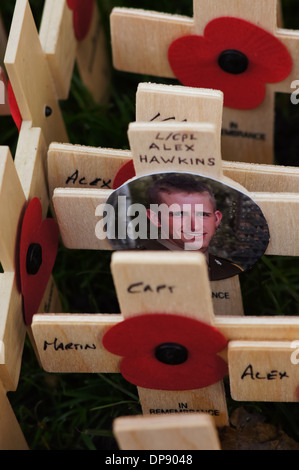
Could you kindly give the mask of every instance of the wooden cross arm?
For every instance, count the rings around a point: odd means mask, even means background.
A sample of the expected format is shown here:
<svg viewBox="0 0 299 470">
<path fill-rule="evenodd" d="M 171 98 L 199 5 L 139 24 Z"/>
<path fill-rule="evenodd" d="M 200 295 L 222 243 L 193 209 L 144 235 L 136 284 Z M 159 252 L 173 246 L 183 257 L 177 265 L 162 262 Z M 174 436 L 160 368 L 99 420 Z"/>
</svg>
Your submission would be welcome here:
<svg viewBox="0 0 299 470">
<path fill-rule="evenodd" d="M 148 416 L 122 417 L 116 419 L 113 424 L 113 431 L 119 446 L 121 450 L 216 450 L 221 450 L 218 433 L 216 428 L 214 419 L 210 416 L 202 414 L 189 415 L 180 413 L 180 415 Z M 165 456 L 161 457 L 161 461 L 165 461 Z M 186 464 L 188 457 L 184 456 Z"/>
<path fill-rule="evenodd" d="M 179 37 L 185 35 L 192 34 L 193 30 L 193 19 L 175 15 L 123 8 L 114 8 L 111 15 L 111 30 L 113 61 L 114 67 L 118 70 L 144 74 L 148 75 L 173 78 L 174 76 L 167 59 L 167 52 L 170 44 Z"/>
<path fill-rule="evenodd" d="M 123 315 L 83 314 L 45 314 L 41 315 L 37 314 L 33 317 L 32 331 L 43 368 L 47 371 L 65 373 L 71 372 L 98 373 L 102 372 L 109 373 L 119 373 L 119 366 L 121 358 L 113 355 L 104 349 L 101 341 L 108 329 L 118 324 L 124 320 Z M 216 316 L 214 325 L 226 338 L 228 342 L 240 340 L 253 341 L 286 341 L 290 342 L 299 338 L 299 318 L 295 317 L 228 317 Z M 223 357 L 228 357 L 226 352 Z"/>
<path fill-rule="evenodd" d="M 266 218 L 270 232 L 270 242 L 266 254 L 269 255 L 294 256 L 298 256 L 299 252 L 299 234 L 297 229 L 299 220 L 298 213 L 299 205 L 299 199 L 298 194 L 292 194 L 280 193 L 276 194 L 262 193 L 253 193 L 251 196 L 253 200 L 257 203 L 263 212 Z"/>
<path fill-rule="evenodd" d="M 89 188 L 89 189 L 105 187 L 112 189 L 113 182 L 118 172 L 124 165 L 132 160 L 132 152 L 128 150 L 120 150 L 90 147 L 68 144 L 52 143 L 49 148 L 48 153 L 48 170 L 49 192 L 51 198 L 56 188 Z M 267 188 L 267 192 L 285 192 L 294 193 L 298 192 L 299 176 L 299 168 L 274 165 L 265 165 L 249 163 L 231 162 L 222 160 L 223 176 L 232 179 L 251 192 L 260 192 Z"/>
<path fill-rule="evenodd" d="M 299 66 L 297 59 L 299 48 L 299 32 L 277 28 L 276 4 L 278 0 L 271 0 L 271 3 L 254 1 L 251 5 L 225 1 L 215 1 L 211 4 L 205 4 L 201 1 L 194 1 L 194 19 L 182 16 L 135 9 L 121 8 L 114 8 L 111 15 L 111 27 L 113 62 L 116 69 L 129 72 L 173 78 L 174 74 L 168 62 L 168 49 L 172 42 L 182 36 L 196 34 L 202 35 L 206 24 L 217 17 L 226 16 L 242 17 L 246 20 L 254 23 L 274 34 L 287 47 L 293 60 L 293 68 L 289 77 L 279 84 L 275 84 L 275 91 L 290 92 L 290 83 L 298 78 Z"/>
<path fill-rule="evenodd" d="M 72 20 L 72 11 L 69 9 L 65 0 L 46 0 L 43 13 L 39 34 L 42 48 L 46 56 L 52 74 L 59 99 L 67 99 L 69 95 L 69 91 L 75 62 L 78 44 L 75 37 Z"/>
<path fill-rule="evenodd" d="M 4 61 L 20 111 L 23 120 L 30 121 L 33 127 L 41 127 L 43 131 L 46 142 L 49 145 L 54 139 L 63 142 L 68 142 L 67 133 L 58 101 L 56 90 L 49 66 L 41 45 L 38 33 L 30 7 L 27 0 L 17 0 L 10 32 Z M 47 110 L 51 110 L 50 116 Z"/>
<path fill-rule="evenodd" d="M 97 225 L 101 220 L 100 211 L 97 218 L 95 214 L 98 207 L 103 206 L 107 200 L 112 191 L 106 190 L 74 189 L 57 189 L 54 191 L 53 202 L 63 242 L 66 247 L 73 249 L 93 249 L 110 250 L 111 246 L 106 239 L 102 240 L 98 239 L 96 235 L 96 229 Z M 266 254 L 270 255 L 293 256 L 298 256 L 299 252 L 298 233 L 297 227 L 298 219 L 299 195 L 295 194 L 274 193 L 270 194 L 266 193 L 254 193 L 250 196 L 261 208 L 267 221 L 270 230 L 271 240 Z"/>
</svg>

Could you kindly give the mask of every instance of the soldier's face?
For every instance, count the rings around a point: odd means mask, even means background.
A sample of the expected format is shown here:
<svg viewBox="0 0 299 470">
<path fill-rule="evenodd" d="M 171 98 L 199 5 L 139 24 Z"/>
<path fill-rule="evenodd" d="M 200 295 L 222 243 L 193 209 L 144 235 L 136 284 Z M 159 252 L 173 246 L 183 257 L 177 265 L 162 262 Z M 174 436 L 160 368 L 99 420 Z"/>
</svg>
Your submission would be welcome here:
<svg viewBox="0 0 299 470">
<path fill-rule="evenodd" d="M 161 210 L 160 226 L 163 232 L 163 227 L 167 223 L 169 227 L 169 240 L 174 244 L 181 248 L 185 249 L 201 251 L 202 253 L 206 252 L 218 226 L 219 226 L 222 218 L 221 212 L 214 210 L 213 203 L 208 193 L 191 193 L 178 192 L 174 193 L 162 193 L 161 204 L 165 206 L 165 210 Z"/>
</svg>

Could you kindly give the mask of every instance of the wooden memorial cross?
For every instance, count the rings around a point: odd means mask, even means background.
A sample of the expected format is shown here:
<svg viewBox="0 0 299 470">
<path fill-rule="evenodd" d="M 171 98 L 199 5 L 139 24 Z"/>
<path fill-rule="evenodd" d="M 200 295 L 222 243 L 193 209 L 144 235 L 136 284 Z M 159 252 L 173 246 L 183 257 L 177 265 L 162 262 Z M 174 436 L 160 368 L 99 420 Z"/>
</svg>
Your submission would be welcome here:
<svg viewBox="0 0 299 470">
<path fill-rule="evenodd" d="M 211 125 L 191 123 L 165 122 L 163 123 L 135 123 L 130 126 L 129 137 L 137 177 L 146 174 L 164 171 L 181 172 L 186 168 L 185 164 L 190 156 L 190 164 L 193 163 L 191 172 L 209 176 L 238 189 L 246 193 L 246 190 L 237 183 L 229 178 L 223 176 L 223 170 L 221 164 L 220 144 L 216 129 Z M 63 242 L 69 249 L 92 249 L 97 250 L 106 249 L 111 250 L 112 246 L 105 237 L 102 238 L 96 234 L 97 227 L 101 228 L 101 209 L 113 191 L 106 189 L 99 189 L 59 188 L 54 191 L 53 202 Z M 288 218 L 286 223 L 291 227 L 298 202 L 298 194 L 268 193 L 253 193 L 253 198 L 257 204 L 261 205 L 270 229 L 271 239 L 269 247 L 266 254 L 296 255 L 296 231 L 293 231 L 289 244 L 282 243 L 284 222 L 280 224 L 279 219 L 284 215 Z M 148 150 L 154 140 L 154 135 L 161 134 L 174 135 L 181 132 L 191 133 L 191 129 L 199 133 L 197 155 L 206 156 L 204 160 L 208 162 L 209 157 L 216 158 L 215 165 L 211 166 L 201 164 L 196 167 L 196 159 L 192 158 L 195 152 L 181 153 L 177 157 L 169 159 L 169 152 L 159 153 L 160 160 L 155 157 L 157 150 Z M 229 279 L 214 282 L 213 292 L 230 292 L 231 303 L 227 301 L 218 301 L 215 310 L 215 314 L 241 314 L 241 301 L 238 286 L 232 287 L 239 277 L 235 276 Z M 284 206 L 289 213 L 277 215 Z M 140 155 L 147 155 L 147 160 L 150 167 L 145 165 L 146 158 L 140 159 Z M 172 163 L 168 166 L 162 163 L 162 159 Z M 184 167 L 178 162 L 184 162 Z M 277 204 L 273 205 L 274 200 Z"/>
<path fill-rule="evenodd" d="M 68 98 L 70 84 L 77 52 L 80 59 L 82 74 L 84 60 L 91 56 L 93 60 L 90 68 L 86 67 L 85 78 L 94 97 L 98 100 L 103 99 L 106 93 L 104 78 L 103 65 L 105 54 L 100 46 L 100 37 L 97 33 L 99 20 L 97 9 L 93 7 L 92 25 L 85 40 L 79 42 L 76 38 L 72 20 L 73 12 L 67 5 L 67 1 L 46 1 L 39 35 L 35 24 L 28 0 L 17 0 L 9 37 L 4 61 L 20 114 L 19 121 L 31 122 L 31 127 L 41 128 L 47 147 L 52 141 L 65 143 L 69 141 L 59 105 L 59 100 Z M 102 67 L 99 66 L 101 58 Z"/>
<path fill-rule="evenodd" d="M 46 0 L 43 13 L 39 34 L 42 47 L 48 61 L 54 81 L 59 99 L 67 99 L 74 67 L 75 60 L 83 82 L 94 98 L 95 102 L 106 102 L 109 78 L 109 65 L 104 33 L 96 0 L 83 1 L 59 0 Z"/>
<path fill-rule="evenodd" d="M 32 330 L 43 367 L 48 371 L 89 373 L 94 372 L 115 373 L 120 371 L 120 357 L 110 353 L 102 343 L 104 335 L 112 325 L 121 324 L 124 318 L 129 320 L 142 314 L 147 316 L 151 314 L 170 314 L 170 323 L 189 321 L 193 324 L 194 319 L 201 320 L 207 324 L 214 324 L 214 315 L 205 259 L 200 253 L 148 253 L 114 253 L 111 267 L 122 315 L 38 315 L 33 319 Z M 154 387 L 149 392 L 148 387 L 139 387 L 139 394 L 144 414 L 153 414 L 172 409 L 182 413 L 186 410 L 193 411 L 206 410 L 215 417 L 218 426 L 225 426 L 228 421 L 225 396 L 222 381 L 225 372 L 218 380 L 212 381 L 211 387 L 205 388 L 191 386 L 192 390 L 187 390 L 182 376 L 176 385 L 168 383 Z M 156 342 L 155 333 L 168 327 L 159 325 L 158 317 L 153 317 L 152 341 Z M 138 294 L 132 293 L 133 286 L 138 284 L 139 288 Z M 154 381 L 156 374 L 153 369 L 148 371 Z M 173 376 L 171 382 L 177 382 L 177 378 Z M 147 367 L 141 366 L 145 373 Z M 223 362 L 219 359 L 220 363 L 224 366 Z"/>
<path fill-rule="evenodd" d="M 32 329 L 42 365 L 46 371 L 54 373 L 116 373 L 121 371 L 125 378 L 133 383 L 137 382 L 143 413 L 157 416 L 173 413 L 181 415 L 199 409 L 209 410 L 209 414 L 216 415 L 216 426 L 223 426 L 226 412 L 218 413 L 221 402 L 224 407 L 224 396 L 221 382 L 201 390 L 161 390 L 169 385 L 167 374 L 160 374 L 158 364 L 157 369 L 147 360 L 164 340 L 161 336 L 161 330 L 168 342 L 187 345 L 188 341 L 183 340 L 184 327 L 179 328 L 183 335 L 180 339 L 168 336 L 174 330 L 167 324 L 164 329 L 155 314 L 162 312 L 165 316 L 170 314 L 174 325 L 174 315 L 184 315 L 183 323 L 188 324 L 190 318 L 212 323 L 216 330 L 227 340 L 227 348 L 217 355 L 228 361 L 228 369 L 232 398 L 238 401 L 298 402 L 298 383 L 299 377 L 298 358 L 299 317 L 270 316 L 260 317 L 213 316 L 206 263 L 202 254 L 193 252 L 176 253 L 164 252 L 154 253 L 118 252 L 113 254 L 111 268 L 122 315 L 85 314 L 73 315 L 68 314 L 34 315 Z M 204 344 L 200 332 L 194 331 L 196 345 Z M 198 363 L 198 368 L 207 364 L 205 355 Z M 177 378 L 170 367 L 169 372 L 175 383 Z M 184 379 L 181 378 L 179 387 L 183 388 Z M 148 389 L 148 376 L 151 384 L 152 389 Z M 144 326 L 146 339 L 141 333 Z M 164 385 L 155 381 L 165 380 Z M 125 363 L 119 365 L 125 356 Z M 217 394 L 210 393 L 217 388 Z M 192 357 L 197 354 L 193 349 Z M 205 370 L 200 373 L 205 377 Z M 141 329 L 137 331 L 138 324 Z"/>
<path fill-rule="evenodd" d="M 12 158 L 8 148 L 1 146 L 0 151 L 0 218 L 1 222 L 0 245 L 0 260 L 3 271 L 0 275 L 1 304 L 0 339 L 0 407 L 1 411 L 0 424 L 0 448 L 4 450 L 15 449 L 19 447 L 26 448 L 27 446 L 6 397 L 6 392 L 17 390 L 21 366 L 25 336 L 27 331 L 33 342 L 30 325 L 26 327 L 24 319 L 23 295 L 20 264 L 20 240 L 22 239 L 24 214 L 26 213 L 27 201 Z M 43 293 L 41 290 L 40 306 L 36 308 L 36 312 L 59 311 L 61 308 L 53 281 L 51 277 Z M 38 284 L 35 289 L 38 290 Z"/>
<path fill-rule="evenodd" d="M 291 84 L 299 77 L 298 65 L 299 32 L 277 28 L 278 0 L 251 0 L 214 0 L 210 3 L 203 0 L 193 0 L 194 18 L 126 8 L 115 8 L 111 15 L 111 35 L 114 66 L 118 70 L 168 78 L 178 78 L 182 84 L 187 86 L 219 89 L 224 91 L 224 113 L 222 137 L 223 159 L 268 164 L 273 163 L 274 92 L 292 93 Z"/>
</svg>

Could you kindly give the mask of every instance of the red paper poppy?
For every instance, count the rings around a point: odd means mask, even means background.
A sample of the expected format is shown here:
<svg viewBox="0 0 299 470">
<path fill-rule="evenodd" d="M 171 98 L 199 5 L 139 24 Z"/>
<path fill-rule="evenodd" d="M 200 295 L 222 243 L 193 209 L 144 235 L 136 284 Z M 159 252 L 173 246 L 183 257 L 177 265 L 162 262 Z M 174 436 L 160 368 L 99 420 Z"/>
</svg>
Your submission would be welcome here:
<svg viewBox="0 0 299 470">
<path fill-rule="evenodd" d="M 204 323 L 187 317 L 167 314 L 148 314 L 131 318 L 122 322 L 108 330 L 103 339 L 103 345 L 110 352 L 123 358 L 119 370 L 127 381 L 137 386 L 150 389 L 179 391 L 205 388 L 221 380 L 227 373 L 227 363 L 216 354 L 226 348 L 227 342 L 223 335 L 214 328 Z"/>
<path fill-rule="evenodd" d="M 184 36 L 174 41 L 169 47 L 168 56 L 170 65 L 175 75 L 185 86 L 216 89 L 224 92 L 224 106 L 236 109 L 254 109 L 263 102 L 265 95 L 265 84 L 280 82 L 287 78 L 292 68 L 292 59 L 286 47 L 273 35 L 253 24 L 241 19 L 229 17 L 223 17 L 212 20 L 206 27 L 203 36 L 193 35 Z"/>
<path fill-rule="evenodd" d="M 136 174 L 133 160 L 130 160 L 122 166 L 117 173 L 114 179 L 113 184 L 113 189 L 118 189 L 121 185 L 125 183 L 130 179 L 136 176 Z"/>
<path fill-rule="evenodd" d="M 11 114 L 14 121 L 18 129 L 18 131 L 20 131 L 22 123 L 22 118 L 18 105 L 17 101 L 15 97 L 11 83 L 12 82 L 8 82 L 7 92 L 8 94 L 8 100 Z"/>
<path fill-rule="evenodd" d="M 77 40 L 81 41 L 85 38 L 88 33 L 91 23 L 92 19 L 95 0 L 67 0 L 67 4 L 69 8 L 73 11 L 73 23 L 75 35 Z"/>
<path fill-rule="evenodd" d="M 55 220 L 49 218 L 42 220 L 42 208 L 39 198 L 33 198 L 30 202 L 25 212 L 22 223 L 20 239 L 19 265 L 21 288 L 23 299 L 24 320 L 26 325 L 31 325 L 33 315 L 37 313 L 39 307 L 52 272 L 56 257 L 59 239 L 59 231 L 58 226 Z"/>
</svg>

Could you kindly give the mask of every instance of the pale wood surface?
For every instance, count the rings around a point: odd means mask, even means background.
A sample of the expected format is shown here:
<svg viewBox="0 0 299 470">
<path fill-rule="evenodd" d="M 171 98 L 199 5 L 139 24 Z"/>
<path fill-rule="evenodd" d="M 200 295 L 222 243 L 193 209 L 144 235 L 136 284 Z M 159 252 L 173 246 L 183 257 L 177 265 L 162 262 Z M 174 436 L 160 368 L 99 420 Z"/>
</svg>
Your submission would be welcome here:
<svg viewBox="0 0 299 470">
<path fill-rule="evenodd" d="M 222 179 L 222 165 L 219 136 L 216 126 L 212 124 L 192 123 L 177 123 L 170 124 L 162 123 L 136 123 L 129 124 L 128 136 L 133 157 L 136 176 L 142 176 L 159 172 L 168 171 L 179 172 L 188 171 L 217 179 Z"/>
<path fill-rule="evenodd" d="M 293 256 L 298 256 L 299 252 L 299 236 L 298 232 L 299 214 L 298 209 L 299 197 L 298 193 L 296 194 L 278 193 L 274 195 L 266 193 L 254 193 L 250 195 L 255 202 L 256 202 L 263 212 L 267 221 L 270 233 L 270 242 L 265 254 L 270 255 Z"/>
<path fill-rule="evenodd" d="M 215 18 L 223 16 L 233 16 L 252 22 L 274 35 L 286 45 L 293 59 L 293 66 L 291 74 L 281 83 L 267 85 L 266 99 L 258 108 L 248 111 L 241 111 L 225 108 L 223 119 L 223 159 L 228 160 L 273 164 L 274 91 L 290 93 L 290 84 L 298 77 L 299 64 L 297 60 L 299 44 L 299 35 L 297 31 L 286 30 L 277 27 L 278 15 L 277 0 L 262 2 L 255 0 L 249 3 L 245 0 L 221 1 L 206 2 L 205 0 L 193 0 L 194 18 L 180 16 L 135 9 L 121 8 L 114 8 L 111 15 L 111 27 L 113 62 L 116 69 L 123 71 L 168 78 L 174 78 L 168 59 L 168 48 L 174 40 L 184 35 L 195 34 L 202 35 L 207 24 Z M 249 134 L 257 134 L 257 138 L 243 136 Z M 239 135 L 234 134 L 229 135 L 230 131 L 238 131 Z M 279 19 L 279 26 L 283 23 Z"/>
<path fill-rule="evenodd" d="M 22 306 L 22 297 L 18 289 L 16 277 L 14 273 L 7 272 L 0 275 L 0 302 L 1 310 L 0 333 L 0 340 L 2 347 L 0 369 L 0 382 L 2 381 L 6 391 L 15 391 L 19 380 L 26 329 L 24 324 Z"/>
<path fill-rule="evenodd" d="M 117 252 L 112 256 L 111 269 L 121 312 L 125 319 L 144 314 L 165 313 L 193 318 L 214 325 L 214 315 L 206 262 L 204 255 L 197 253 L 147 253 L 137 254 Z M 195 410 L 214 410 L 217 426 L 223 426 L 228 423 L 228 419 L 225 396 L 222 382 L 218 382 L 210 387 L 200 390 L 195 390 L 183 392 L 154 390 L 149 390 L 138 387 L 143 414 L 149 414 L 151 409 L 177 409 L 179 402 L 188 403 L 189 408 Z M 132 294 L 130 287 L 141 284 L 142 291 Z M 151 286 L 152 291 L 142 290 L 147 286 Z M 161 285 L 166 288 L 160 289 Z"/>
<path fill-rule="evenodd" d="M 14 164 L 10 151 L 8 147 L 0 146 L 0 218 L 1 222 L 0 231 L 0 260 L 4 270 L 14 272 L 15 270 L 15 253 L 20 220 L 22 212 L 24 209 L 26 201 Z"/>
<path fill-rule="evenodd" d="M 67 144 L 52 143 L 49 148 L 48 153 L 49 194 L 52 197 L 55 188 L 89 188 L 91 189 L 104 187 L 112 189 L 112 185 L 117 173 L 124 164 L 131 160 L 131 152 L 123 150 L 117 150 L 101 148 L 97 148 Z"/>
<path fill-rule="evenodd" d="M 65 246 L 70 249 L 112 250 L 112 248 L 107 239 L 101 240 L 96 236 L 96 232 L 97 224 L 103 220 L 103 214 L 96 215 L 97 208 L 106 203 L 108 195 L 112 193 L 107 190 L 85 189 L 56 189 L 52 199 L 58 224 L 60 229 L 60 235 Z"/>
<path fill-rule="evenodd" d="M 201 414 L 191 415 L 181 413 L 177 416 L 147 416 L 125 417 L 117 418 L 113 424 L 113 430 L 119 446 L 120 450 L 217 450 L 221 450 L 218 433 L 213 420 L 210 416 Z"/>
<path fill-rule="evenodd" d="M 224 387 L 222 382 L 219 382 L 207 388 L 198 390 L 184 391 L 172 391 L 150 390 L 138 387 L 138 391 L 143 413 L 144 415 L 164 413 L 167 409 L 169 413 L 173 413 L 180 412 L 181 407 L 180 404 L 184 404 L 191 413 L 196 412 L 205 413 L 212 416 L 215 421 L 216 426 L 220 428 L 228 425 L 228 420 L 227 407 Z"/>
<path fill-rule="evenodd" d="M 72 373 L 119 373 L 119 368 L 120 358 L 109 353 L 102 345 L 102 338 L 109 328 L 117 323 L 121 316 L 109 315 L 105 316 L 97 315 L 93 316 L 92 315 L 36 315 L 33 320 L 32 328 L 32 332 L 39 358 L 44 369 L 49 372 Z"/>
<path fill-rule="evenodd" d="M 112 256 L 111 268 L 120 309 L 125 318 L 135 316 L 141 313 L 165 313 L 182 315 L 200 320 L 213 324 L 214 320 L 214 315 L 206 262 L 205 257 L 199 253 L 144 252 L 140 253 L 116 252 Z M 131 294 L 129 287 L 138 283 L 143 283 L 137 288 L 138 292 Z M 152 291 L 144 291 L 145 286 L 151 286 Z M 158 287 L 167 286 L 162 289 Z"/>
<path fill-rule="evenodd" d="M 67 99 L 69 95 L 69 91 L 77 52 L 77 41 L 75 37 L 72 20 L 73 16 L 72 11 L 69 9 L 65 0 L 46 0 L 43 11 L 41 25 L 39 30 L 39 34 L 42 48 L 46 56 L 57 92 L 58 99 Z"/>
<path fill-rule="evenodd" d="M 228 353 L 230 384 L 232 399 L 239 401 L 299 402 L 298 389 L 299 371 L 298 364 L 293 364 L 291 360 L 291 356 L 294 351 L 290 342 L 266 342 L 254 341 L 250 342 L 242 341 L 234 341 L 229 344 Z"/>
<path fill-rule="evenodd" d="M 3 386 L 0 381 L 0 450 L 5 451 L 20 451 L 29 450 L 25 438 L 9 402 L 6 396 L 6 392 Z"/>
<path fill-rule="evenodd" d="M 41 127 L 47 144 L 54 140 L 61 142 L 68 142 L 68 137 L 58 102 L 58 98 L 49 66 L 41 45 L 36 27 L 29 4 L 27 0 L 17 0 L 8 41 L 4 62 L 6 67 L 23 120 L 31 122 L 32 127 Z M 51 115 L 47 117 L 45 111 L 46 106 L 50 107 L 52 111 Z"/>
<path fill-rule="evenodd" d="M 111 193 L 107 190 L 55 189 L 53 200 L 64 244 L 69 248 L 76 249 L 106 249 L 111 250 L 110 244 L 106 241 L 97 239 L 95 233 L 96 225 L 101 219 L 95 216 L 96 209 L 100 204 L 104 204 Z M 297 256 L 299 247 L 298 240 L 298 232 L 296 228 L 298 224 L 298 212 L 299 198 L 298 194 L 272 193 L 254 193 L 249 195 L 261 208 L 268 224 L 271 240 L 268 248 L 266 254 L 270 255 L 293 256 Z"/>
<path fill-rule="evenodd" d="M 167 85 L 151 83 L 139 83 L 136 95 L 136 122 L 158 122 L 185 121 L 212 124 L 216 126 L 216 134 L 220 136 L 223 113 L 223 93 L 218 90 L 185 87 L 177 85 Z"/>
<path fill-rule="evenodd" d="M 32 128 L 30 122 L 24 121 L 21 128 L 17 145 L 16 154 L 14 160 L 15 166 L 27 201 L 30 201 L 34 197 L 38 197 L 41 203 L 43 217 L 46 217 L 49 205 L 48 186 L 47 179 L 47 167 L 46 163 L 47 155 L 47 147 L 42 132 L 40 128 Z"/>
<path fill-rule="evenodd" d="M 132 152 L 129 150 L 120 150 L 90 147 L 68 144 L 52 143 L 49 148 L 48 155 L 49 180 L 50 194 L 53 194 L 54 189 L 59 188 L 76 187 L 81 188 L 87 183 L 94 182 L 96 177 L 102 178 L 103 181 L 114 181 L 115 176 L 122 166 L 132 160 Z M 276 192 L 297 193 L 299 182 L 299 168 L 295 167 L 272 165 L 267 165 L 239 162 L 222 161 L 222 165 L 223 175 L 227 178 L 233 180 L 250 192 Z M 66 183 L 73 174 L 75 176 L 67 183 Z M 101 187 L 101 181 L 99 181 L 97 187 Z M 86 178 L 81 183 L 79 178 Z M 78 169 L 78 178 L 75 173 Z"/>
</svg>

